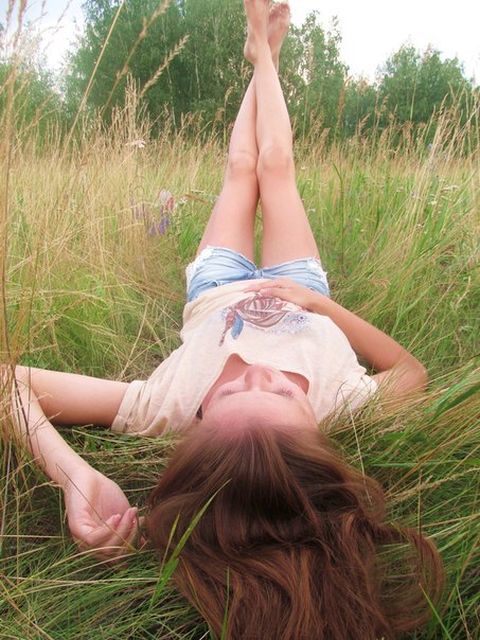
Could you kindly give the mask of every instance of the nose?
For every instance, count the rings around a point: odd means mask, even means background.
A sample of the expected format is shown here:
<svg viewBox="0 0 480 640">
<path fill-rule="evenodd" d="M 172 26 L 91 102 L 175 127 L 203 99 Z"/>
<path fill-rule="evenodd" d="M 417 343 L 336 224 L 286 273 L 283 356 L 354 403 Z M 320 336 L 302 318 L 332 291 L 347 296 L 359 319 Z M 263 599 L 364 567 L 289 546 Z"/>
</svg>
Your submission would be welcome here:
<svg viewBox="0 0 480 640">
<path fill-rule="evenodd" d="M 245 385 L 247 389 L 268 389 L 273 381 L 273 373 L 267 368 L 260 365 L 253 364 L 248 366 L 245 372 L 244 377 Z"/>
</svg>

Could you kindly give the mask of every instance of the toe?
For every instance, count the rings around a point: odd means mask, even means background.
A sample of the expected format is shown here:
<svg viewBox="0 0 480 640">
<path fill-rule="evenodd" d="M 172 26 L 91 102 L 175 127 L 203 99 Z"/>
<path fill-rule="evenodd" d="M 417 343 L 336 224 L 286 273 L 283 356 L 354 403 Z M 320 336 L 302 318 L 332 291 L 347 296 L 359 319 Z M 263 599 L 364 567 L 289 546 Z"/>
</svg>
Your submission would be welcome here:
<svg viewBox="0 0 480 640">
<path fill-rule="evenodd" d="M 273 17 L 277 16 L 278 14 L 279 16 L 282 11 L 282 5 L 278 4 L 273 4 L 270 9 L 270 15 Z"/>
</svg>

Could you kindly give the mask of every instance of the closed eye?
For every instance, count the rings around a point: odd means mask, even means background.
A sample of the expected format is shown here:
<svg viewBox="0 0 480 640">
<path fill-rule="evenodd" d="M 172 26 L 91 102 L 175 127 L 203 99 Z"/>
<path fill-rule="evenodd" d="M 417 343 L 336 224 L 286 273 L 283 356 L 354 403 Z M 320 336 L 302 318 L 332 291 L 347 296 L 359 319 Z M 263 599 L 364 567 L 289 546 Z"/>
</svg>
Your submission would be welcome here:
<svg viewBox="0 0 480 640">
<path fill-rule="evenodd" d="M 283 388 L 274 392 L 287 397 L 293 397 L 294 395 L 294 394 L 291 389 Z"/>
<path fill-rule="evenodd" d="M 279 388 L 272 391 L 268 391 L 268 393 L 273 393 L 277 395 L 281 395 L 285 397 L 292 398 L 294 397 L 294 393 L 290 389 L 286 388 Z M 221 397 L 232 395 L 236 393 L 240 393 L 242 391 L 237 391 L 234 389 L 226 389 L 221 393 Z"/>
</svg>

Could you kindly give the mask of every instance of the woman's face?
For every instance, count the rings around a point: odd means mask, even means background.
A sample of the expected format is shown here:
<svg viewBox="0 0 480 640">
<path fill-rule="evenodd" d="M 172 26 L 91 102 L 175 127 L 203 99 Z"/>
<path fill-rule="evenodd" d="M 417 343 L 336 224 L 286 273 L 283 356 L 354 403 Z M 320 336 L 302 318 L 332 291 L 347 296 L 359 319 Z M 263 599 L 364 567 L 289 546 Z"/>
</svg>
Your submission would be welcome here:
<svg viewBox="0 0 480 640">
<path fill-rule="evenodd" d="M 248 365 L 242 374 L 230 381 L 219 385 L 206 398 L 202 406 L 203 420 L 207 420 L 209 425 L 232 429 L 246 427 L 250 425 L 282 427 L 304 427 L 317 428 L 315 416 L 305 393 L 300 386 L 291 380 L 281 371 L 261 365 Z"/>
</svg>

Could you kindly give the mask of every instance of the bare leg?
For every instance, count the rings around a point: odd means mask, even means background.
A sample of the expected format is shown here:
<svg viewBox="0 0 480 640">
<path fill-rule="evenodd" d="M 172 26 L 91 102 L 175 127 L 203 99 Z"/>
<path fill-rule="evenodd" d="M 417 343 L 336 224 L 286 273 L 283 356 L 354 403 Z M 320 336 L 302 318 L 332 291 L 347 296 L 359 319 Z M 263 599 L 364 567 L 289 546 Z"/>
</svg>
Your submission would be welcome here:
<svg viewBox="0 0 480 640">
<path fill-rule="evenodd" d="M 254 250 L 254 224 L 259 195 L 257 174 L 258 152 L 256 137 L 256 122 L 257 114 L 255 82 L 252 78 L 238 114 L 232 134 L 230 143 L 228 163 L 223 190 L 213 210 L 198 250 L 199 254 L 207 245 L 227 247 L 237 251 L 253 260 Z M 287 30 L 279 20 L 279 5 L 274 5 L 270 10 L 267 37 L 274 65 L 278 68 L 280 52 Z"/>
<path fill-rule="evenodd" d="M 254 224 L 259 195 L 258 182 L 256 171 L 258 156 L 255 127 L 256 117 L 256 107 L 255 84 L 252 78 L 237 117 L 231 137 L 227 167 L 222 191 L 215 205 L 198 249 L 197 255 L 208 245 L 225 247 L 241 253 L 253 261 L 254 253 Z"/>
<path fill-rule="evenodd" d="M 296 186 L 292 134 L 290 119 L 275 65 L 268 44 L 268 28 L 269 4 L 268 0 L 244 0 L 248 23 L 249 33 L 245 49 L 245 55 L 255 67 L 254 75 L 256 87 L 257 107 L 257 140 L 259 152 L 259 160 L 257 170 L 263 214 L 263 238 L 262 265 L 268 267 L 290 260 L 307 257 L 318 257 L 318 251 L 305 210 Z M 283 20 L 289 20 L 289 5 L 280 5 L 281 16 Z"/>
</svg>

